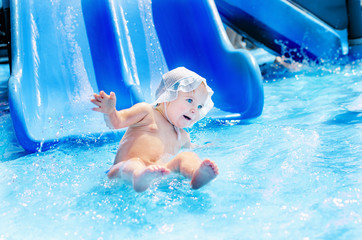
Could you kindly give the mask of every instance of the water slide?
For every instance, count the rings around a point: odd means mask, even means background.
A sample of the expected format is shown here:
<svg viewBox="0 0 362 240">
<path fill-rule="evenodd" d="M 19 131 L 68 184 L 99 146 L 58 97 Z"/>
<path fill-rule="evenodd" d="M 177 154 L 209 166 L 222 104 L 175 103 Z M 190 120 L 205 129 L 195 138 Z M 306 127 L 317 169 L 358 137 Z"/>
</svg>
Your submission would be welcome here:
<svg viewBox="0 0 362 240">
<path fill-rule="evenodd" d="M 356 51 L 356 49 L 360 49 L 362 45 L 362 8 L 360 0 L 267 0 L 269 1 L 261 0 L 245 1 L 235 0 L 214 0 L 217 6 L 220 14 L 224 22 L 235 30 L 258 43 L 263 47 L 278 55 L 285 55 L 299 61 L 306 59 L 311 60 L 321 60 L 332 61 L 344 56 L 353 55 L 356 57 L 362 57 L 362 51 Z M 359 56 L 355 56 L 357 52 Z"/>
<path fill-rule="evenodd" d="M 263 89 L 259 67 L 249 52 L 242 50 L 234 50 L 228 40 L 215 5 L 213 1 L 173 0 L 138 0 L 79 0 L 25 1 L 13 0 L 11 4 L 12 73 L 9 82 L 9 104 L 15 132 L 19 142 L 29 152 L 46 150 L 57 143 L 74 139 L 103 139 L 122 135 L 125 130 L 115 131 L 108 130 L 104 123 L 102 114 L 91 111 L 92 105 L 89 101 L 93 93 L 102 90 L 107 92 L 114 91 L 117 96 L 117 109 L 123 109 L 141 101 L 153 102 L 153 94 L 164 72 L 178 66 L 185 66 L 206 77 L 214 92 L 215 109 L 208 117 L 220 119 L 244 119 L 257 117 L 261 114 L 263 106 Z"/>
</svg>

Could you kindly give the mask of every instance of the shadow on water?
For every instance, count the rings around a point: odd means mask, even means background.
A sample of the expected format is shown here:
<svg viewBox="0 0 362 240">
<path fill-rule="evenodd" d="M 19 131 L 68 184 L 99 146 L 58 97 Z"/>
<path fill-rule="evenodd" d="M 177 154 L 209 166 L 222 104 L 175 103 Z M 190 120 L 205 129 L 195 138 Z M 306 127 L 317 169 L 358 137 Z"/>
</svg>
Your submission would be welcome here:
<svg viewBox="0 0 362 240">
<path fill-rule="evenodd" d="M 343 113 L 337 115 L 325 122 L 325 124 L 332 125 L 340 125 L 344 124 L 348 125 L 353 124 L 361 124 L 362 122 L 362 112 L 347 111 Z"/>
</svg>

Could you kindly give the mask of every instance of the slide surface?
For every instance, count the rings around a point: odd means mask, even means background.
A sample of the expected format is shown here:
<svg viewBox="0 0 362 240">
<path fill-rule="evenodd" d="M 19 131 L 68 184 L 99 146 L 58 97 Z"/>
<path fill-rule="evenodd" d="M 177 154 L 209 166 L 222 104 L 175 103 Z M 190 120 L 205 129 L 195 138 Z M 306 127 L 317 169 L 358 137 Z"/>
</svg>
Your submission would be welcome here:
<svg viewBox="0 0 362 240">
<path fill-rule="evenodd" d="M 228 42 L 213 1 L 205 1 L 200 5 L 194 5 L 192 1 L 174 1 L 96 0 L 56 0 L 52 1 L 11 1 L 12 39 L 12 64 L 13 68 L 9 82 L 9 103 L 15 131 L 20 144 L 28 151 L 38 151 L 45 150 L 58 142 L 88 137 L 96 138 L 113 137 L 125 131 L 109 131 L 105 125 L 102 114 L 91 111 L 92 105 L 89 101 L 93 93 L 102 90 L 115 92 L 117 96 L 117 109 L 123 109 L 141 101 L 153 102 L 153 94 L 163 74 L 169 69 L 182 65 L 196 71 L 207 78 L 215 93 L 214 104 L 222 113 L 216 117 L 227 118 L 250 118 L 260 116 L 263 106 L 263 91 L 260 71 L 255 61 L 248 52 L 234 50 Z M 167 12 L 178 10 L 186 14 L 187 24 L 183 25 L 180 19 L 174 22 L 161 15 L 161 2 L 170 4 Z M 173 5 L 178 2 L 185 2 L 199 9 Z M 187 41 L 177 41 L 176 36 L 194 36 Z M 168 40 L 169 35 L 174 36 Z"/>
<path fill-rule="evenodd" d="M 279 55 L 285 55 L 294 59 L 294 60 L 301 61 L 306 58 L 313 60 L 317 59 L 332 60 L 344 55 L 348 55 L 348 50 L 347 25 L 342 29 L 335 29 L 317 17 L 287 0 L 255 0 L 251 1 L 229 0 L 214 0 L 222 18 L 229 26 L 253 39 Z M 338 18 L 338 16 L 333 17 Z"/>
<path fill-rule="evenodd" d="M 175 0 L 153 0 L 153 17 L 155 26 L 167 65 L 169 69 L 182 65 L 198 73 L 206 78 L 210 86 L 214 91 L 213 99 L 216 107 L 222 110 L 239 114 L 241 118 L 252 118 L 260 115 L 263 107 L 264 99 L 263 91 L 259 67 L 255 60 L 247 50 L 234 50 L 229 41 L 213 0 L 197 1 L 189 0 L 185 1 Z"/>
</svg>

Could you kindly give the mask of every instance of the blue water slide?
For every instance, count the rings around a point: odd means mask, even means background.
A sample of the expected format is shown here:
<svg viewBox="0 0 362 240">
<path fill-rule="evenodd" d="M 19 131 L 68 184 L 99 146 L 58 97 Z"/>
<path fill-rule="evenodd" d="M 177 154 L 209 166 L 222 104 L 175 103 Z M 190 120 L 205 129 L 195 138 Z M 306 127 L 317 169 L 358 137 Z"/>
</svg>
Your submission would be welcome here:
<svg viewBox="0 0 362 240">
<path fill-rule="evenodd" d="M 35 151 L 47 149 L 56 143 L 65 139 L 88 135 L 98 132 L 105 133 L 107 129 L 100 114 L 91 111 L 90 97 L 101 88 L 105 90 L 114 90 L 121 99 L 121 107 L 131 106 L 131 97 L 127 87 L 131 84 L 127 84 L 122 72 L 117 72 L 116 69 L 121 69 L 119 58 L 111 37 L 109 38 L 110 44 L 102 44 L 103 51 L 112 55 L 103 60 L 110 62 L 109 58 L 113 59 L 113 71 L 108 73 L 107 80 L 101 78 L 97 82 L 94 68 L 80 1 L 65 0 L 63 1 L 11 1 L 12 72 L 9 81 L 9 102 L 12 120 L 16 135 L 20 144 L 28 151 Z"/>
<path fill-rule="evenodd" d="M 250 118 L 259 116 L 262 110 L 264 101 L 262 84 L 258 65 L 255 60 L 248 51 L 242 50 L 235 50 L 231 45 L 227 38 L 222 22 L 218 14 L 214 1 L 210 0 L 201 1 L 187 0 L 153 0 L 153 17 L 155 26 L 158 36 L 168 67 L 171 69 L 182 65 L 197 72 L 206 78 L 211 87 L 215 92 L 213 98 L 216 107 L 224 111 L 233 112 L 240 118 Z"/>
<path fill-rule="evenodd" d="M 285 55 L 294 59 L 294 60 L 301 61 L 306 58 L 314 60 L 316 59 L 333 60 L 341 56 L 348 54 L 348 48 L 347 25 L 342 28 L 336 26 L 333 27 L 327 23 L 333 22 L 333 18 L 337 19 L 341 16 L 347 21 L 345 2 L 342 0 L 341 9 L 331 6 L 339 13 L 344 11 L 345 13 L 326 17 L 322 20 L 312 13 L 299 5 L 287 0 L 259 0 L 245 1 L 235 0 L 214 0 L 217 6 L 220 14 L 224 22 L 240 33 L 258 42 L 267 49 L 278 55 Z M 341 1 L 323 1 L 327 4 L 339 6 Z M 310 0 L 311 10 L 318 10 L 318 6 Z M 319 6 L 320 13 L 322 11 L 321 6 Z M 297 1 L 301 3 L 307 1 Z"/>
<path fill-rule="evenodd" d="M 105 125 L 102 114 L 91 111 L 92 105 L 89 101 L 93 93 L 102 90 L 115 92 L 117 96 L 117 109 L 126 108 L 137 102 L 144 101 L 153 102 L 153 94 L 164 72 L 179 65 L 183 65 L 192 69 L 207 77 L 215 92 L 214 102 L 218 109 L 212 116 L 224 118 L 248 118 L 260 115 L 263 107 L 263 91 L 260 72 L 255 60 L 247 52 L 233 50 L 227 41 L 220 18 L 212 1 L 203 1 L 198 5 L 188 1 L 190 5 L 199 9 L 188 10 L 178 9 L 188 15 L 183 15 L 188 21 L 170 26 L 160 22 L 161 2 L 171 3 L 176 1 L 92 0 L 24 1 L 13 0 L 11 4 L 12 62 L 13 69 L 9 81 L 9 104 L 15 132 L 19 142 L 25 149 L 31 152 L 45 150 L 58 142 L 90 137 L 94 139 L 123 135 L 124 131 L 110 131 Z M 164 30 L 175 36 L 193 36 L 185 47 L 169 48 Z M 170 38 L 171 45 L 181 43 Z M 163 18 L 172 24 L 172 16 L 167 16 L 171 19 Z"/>
<path fill-rule="evenodd" d="M 133 0 L 81 0 L 83 15 L 93 62 L 93 65 L 99 89 L 109 92 L 119 88 L 117 85 L 109 86 L 109 79 L 123 79 L 131 98 L 131 104 L 125 100 L 124 105 L 116 106 L 119 110 L 141 101 L 153 102 L 154 98 L 153 94 L 155 91 L 163 74 L 168 70 L 163 55 L 152 20 L 151 1 Z M 120 105 L 123 100 L 116 102 Z"/>
</svg>

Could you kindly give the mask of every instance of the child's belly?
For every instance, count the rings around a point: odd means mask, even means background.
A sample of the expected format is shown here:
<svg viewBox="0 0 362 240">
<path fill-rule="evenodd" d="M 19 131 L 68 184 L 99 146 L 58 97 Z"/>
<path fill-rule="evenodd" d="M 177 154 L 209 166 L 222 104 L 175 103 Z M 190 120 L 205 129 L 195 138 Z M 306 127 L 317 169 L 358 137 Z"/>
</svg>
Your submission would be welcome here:
<svg viewBox="0 0 362 240">
<path fill-rule="evenodd" d="M 119 155 L 116 160 L 117 162 L 124 161 L 128 160 L 132 158 L 139 158 L 147 165 L 156 163 L 160 164 L 168 162 L 180 149 L 179 143 L 176 140 L 168 139 L 168 141 L 157 136 L 154 136 L 150 134 L 144 134 L 139 136 L 125 136 L 121 141 L 117 155 Z"/>
</svg>

